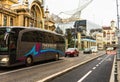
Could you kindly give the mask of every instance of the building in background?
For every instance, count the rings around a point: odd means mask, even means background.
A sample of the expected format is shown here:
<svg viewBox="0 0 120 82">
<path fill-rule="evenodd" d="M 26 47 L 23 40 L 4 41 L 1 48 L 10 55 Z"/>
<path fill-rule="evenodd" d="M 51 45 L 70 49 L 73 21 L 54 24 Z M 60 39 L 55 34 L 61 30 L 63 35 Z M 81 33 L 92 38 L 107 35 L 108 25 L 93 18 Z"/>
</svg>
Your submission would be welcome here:
<svg viewBox="0 0 120 82">
<path fill-rule="evenodd" d="M 116 32 L 118 29 L 119 28 L 115 27 L 115 21 L 111 21 L 111 26 L 104 26 L 102 27 L 103 31 L 103 42 L 104 48 L 111 47 L 117 47 L 118 41 L 118 37 L 116 36 Z"/>
<path fill-rule="evenodd" d="M 91 29 L 96 28 L 100 28 L 100 26 L 89 21 L 85 20 L 75 20 L 77 21 L 69 22 L 64 24 L 63 22 L 63 24 L 59 24 L 59 27 L 63 30 L 63 34 L 64 32 L 67 37 L 68 41 L 67 43 L 69 44 L 66 46 L 71 47 L 72 46 L 73 47 L 78 47 L 78 49 L 82 49 L 89 48 L 92 46 L 96 46 L 97 44 L 96 43 L 96 39 L 91 36 L 90 31 Z M 73 39 L 68 39 L 71 37 Z M 74 43 L 74 46 L 73 45 Z"/>
<path fill-rule="evenodd" d="M 103 34 L 104 33 L 100 32 L 96 34 L 96 42 L 98 50 L 103 50 L 104 48 L 103 42 L 104 42 L 103 38 Z"/>
</svg>

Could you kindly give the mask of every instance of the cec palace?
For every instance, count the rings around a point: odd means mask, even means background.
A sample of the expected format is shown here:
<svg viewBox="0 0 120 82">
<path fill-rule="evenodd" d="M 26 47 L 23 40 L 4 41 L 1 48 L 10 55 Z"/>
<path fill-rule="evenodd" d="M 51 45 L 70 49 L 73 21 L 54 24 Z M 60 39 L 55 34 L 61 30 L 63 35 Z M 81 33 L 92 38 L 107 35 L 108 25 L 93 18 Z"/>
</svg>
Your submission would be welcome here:
<svg viewBox="0 0 120 82">
<path fill-rule="evenodd" d="M 47 8 L 45 12 L 44 10 L 44 0 L 32 0 L 34 1 L 30 4 L 29 5 L 28 0 L 23 0 L 23 2 L 21 3 L 18 2 L 18 0 L 0 0 L 0 26 L 20 26 L 31 27 L 35 27 L 49 30 L 54 31 L 55 29 L 54 22 L 51 20 L 47 19 L 47 15 L 49 12 Z"/>
</svg>

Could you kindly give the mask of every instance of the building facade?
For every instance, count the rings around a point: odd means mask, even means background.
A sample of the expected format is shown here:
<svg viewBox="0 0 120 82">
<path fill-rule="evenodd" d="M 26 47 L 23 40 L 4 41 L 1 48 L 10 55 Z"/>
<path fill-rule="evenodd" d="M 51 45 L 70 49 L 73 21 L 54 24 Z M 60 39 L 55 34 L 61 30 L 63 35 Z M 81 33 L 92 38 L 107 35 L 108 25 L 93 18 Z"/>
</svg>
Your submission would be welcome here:
<svg viewBox="0 0 120 82">
<path fill-rule="evenodd" d="M 55 28 L 55 23 L 49 12 L 48 8 L 46 8 L 45 15 L 45 20 L 44 18 L 45 24 L 45 29 L 48 30 L 55 31 L 56 27 Z"/>
<path fill-rule="evenodd" d="M 23 2 L 22 3 L 18 3 L 18 0 L 0 0 L 0 26 L 20 26 L 31 27 L 35 27 L 45 29 L 45 22 L 46 22 L 45 20 L 46 16 L 45 18 L 44 5 L 44 0 L 33 0 L 33 1 L 29 6 L 29 4 L 28 0 L 23 0 Z M 53 30 L 55 29 L 54 25 L 52 27 L 50 24 L 50 31 L 51 29 Z M 49 28 L 49 23 L 47 23 L 48 25 Z M 48 22 L 52 22 L 50 21 L 48 20 Z M 51 23 L 54 24 L 53 22 Z"/>
<path fill-rule="evenodd" d="M 99 50 L 103 50 L 104 48 L 103 41 L 104 43 L 103 37 L 103 33 L 101 32 L 99 33 L 97 33 L 96 36 L 96 42 L 98 49 Z"/>
<path fill-rule="evenodd" d="M 76 20 L 78 21 L 74 21 L 72 22 L 66 23 L 63 25 L 61 25 L 61 29 L 66 28 L 66 31 L 63 30 L 63 34 L 64 32 L 67 36 L 67 39 L 70 39 L 68 37 L 72 36 L 70 37 L 73 38 L 71 41 L 67 40 L 69 41 L 65 43 L 68 43 L 67 47 L 70 47 L 70 43 L 71 45 L 75 45 L 71 47 L 77 47 L 77 48 L 82 50 L 86 48 L 90 48 L 92 46 L 97 46 L 96 41 L 97 40 L 93 38 L 90 34 L 90 30 L 94 28 L 99 28 L 99 26 L 86 20 Z M 72 43 L 73 42 L 75 43 Z"/>
<path fill-rule="evenodd" d="M 118 43 L 118 39 L 116 35 L 116 31 L 118 30 L 116 26 L 115 28 L 115 21 L 111 21 L 111 26 L 104 26 L 102 27 L 103 31 L 103 44 L 104 48 L 110 47 L 113 46 L 111 47 L 116 47 Z"/>
</svg>

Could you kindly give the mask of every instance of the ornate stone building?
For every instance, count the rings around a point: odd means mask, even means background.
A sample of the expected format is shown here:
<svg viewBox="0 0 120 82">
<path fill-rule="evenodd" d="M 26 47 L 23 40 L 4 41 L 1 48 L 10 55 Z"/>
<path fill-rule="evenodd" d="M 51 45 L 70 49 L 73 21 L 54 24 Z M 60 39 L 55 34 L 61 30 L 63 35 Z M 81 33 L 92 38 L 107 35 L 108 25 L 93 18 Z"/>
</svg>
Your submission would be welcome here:
<svg viewBox="0 0 120 82">
<path fill-rule="evenodd" d="M 18 3 L 18 0 L 0 0 L 0 26 L 19 26 L 32 27 L 36 27 L 40 28 L 45 29 L 45 19 L 44 4 L 44 0 L 33 0 L 33 1 L 29 6 L 29 4 L 28 0 L 23 0 L 23 2 L 22 3 Z M 51 29 L 53 30 L 55 29 L 54 25 L 52 25 L 50 31 Z M 47 22 L 48 26 L 50 26 L 49 23 L 48 24 Z M 50 21 L 49 19 L 48 22 Z M 52 23 L 54 24 L 53 21 Z"/>
<path fill-rule="evenodd" d="M 48 10 L 48 8 L 46 8 L 45 15 L 45 21 L 44 19 L 45 23 L 45 29 L 48 30 L 55 31 L 55 23 L 52 16 L 50 14 Z"/>
</svg>

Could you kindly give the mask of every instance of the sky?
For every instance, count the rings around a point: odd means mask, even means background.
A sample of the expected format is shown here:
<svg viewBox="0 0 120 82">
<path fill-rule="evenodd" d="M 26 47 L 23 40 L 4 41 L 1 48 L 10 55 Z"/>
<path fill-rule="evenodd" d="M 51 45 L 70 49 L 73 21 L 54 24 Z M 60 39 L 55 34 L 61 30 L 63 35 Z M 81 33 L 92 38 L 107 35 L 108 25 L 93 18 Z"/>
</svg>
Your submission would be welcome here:
<svg viewBox="0 0 120 82">
<path fill-rule="evenodd" d="M 117 13 L 116 4 L 116 0 L 93 0 L 86 8 L 82 10 L 80 17 L 80 18 L 88 20 L 96 24 L 103 26 L 110 26 L 110 23 L 113 19 L 117 24 Z M 47 6 L 51 14 L 53 13 L 60 16 L 60 11 L 61 12 L 67 11 L 71 11 L 71 12 L 75 9 L 77 9 L 79 4 L 79 0 L 44 0 L 45 2 L 45 9 Z M 66 18 L 62 16 L 61 16 L 62 18 Z M 33 0 L 28 0 L 31 1 Z"/>
<path fill-rule="evenodd" d="M 116 0 L 94 0 L 83 10 L 82 10 L 81 14 L 81 18 L 84 19 L 90 20 L 90 21 L 103 26 L 110 26 L 110 23 L 113 19 L 116 23 L 117 16 L 116 7 Z M 45 0 L 45 6 L 47 6 L 50 12 L 56 14 L 58 14 L 63 11 L 67 11 L 71 10 L 72 12 L 72 10 L 77 8 L 78 6 L 78 4 L 79 0 Z"/>
</svg>

